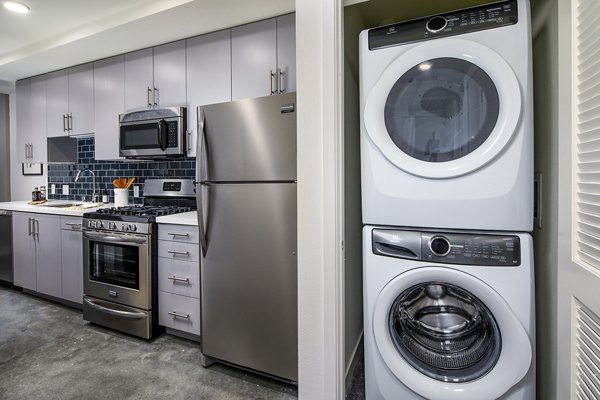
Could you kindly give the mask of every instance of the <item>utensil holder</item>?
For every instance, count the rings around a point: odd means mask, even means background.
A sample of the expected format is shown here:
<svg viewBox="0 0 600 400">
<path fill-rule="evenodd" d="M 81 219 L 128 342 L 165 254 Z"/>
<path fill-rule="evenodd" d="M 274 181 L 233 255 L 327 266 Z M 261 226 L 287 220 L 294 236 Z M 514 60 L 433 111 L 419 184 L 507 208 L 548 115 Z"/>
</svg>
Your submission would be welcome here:
<svg viewBox="0 0 600 400">
<path fill-rule="evenodd" d="M 115 188 L 114 191 L 114 195 L 115 199 L 114 201 L 115 207 L 123 207 L 128 206 L 129 200 L 129 189 L 123 188 Z"/>
</svg>

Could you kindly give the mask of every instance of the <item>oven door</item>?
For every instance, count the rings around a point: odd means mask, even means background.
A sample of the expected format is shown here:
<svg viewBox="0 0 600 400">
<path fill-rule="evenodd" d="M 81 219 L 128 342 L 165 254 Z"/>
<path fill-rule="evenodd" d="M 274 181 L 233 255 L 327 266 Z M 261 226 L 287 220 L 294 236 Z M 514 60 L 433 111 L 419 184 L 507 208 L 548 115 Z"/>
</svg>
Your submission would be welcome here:
<svg viewBox="0 0 600 400">
<path fill-rule="evenodd" d="M 91 231 L 83 230 L 84 276 L 84 294 L 89 296 L 146 310 L 150 310 L 152 306 L 151 279 L 151 244 L 149 236 L 141 235 Z"/>
<path fill-rule="evenodd" d="M 172 157 L 183 156 L 185 151 L 185 137 L 181 118 L 166 118 L 166 119 L 143 121 L 125 122 L 120 123 L 120 134 L 119 141 L 120 156 L 131 158 L 148 157 Z"/>
</svg>

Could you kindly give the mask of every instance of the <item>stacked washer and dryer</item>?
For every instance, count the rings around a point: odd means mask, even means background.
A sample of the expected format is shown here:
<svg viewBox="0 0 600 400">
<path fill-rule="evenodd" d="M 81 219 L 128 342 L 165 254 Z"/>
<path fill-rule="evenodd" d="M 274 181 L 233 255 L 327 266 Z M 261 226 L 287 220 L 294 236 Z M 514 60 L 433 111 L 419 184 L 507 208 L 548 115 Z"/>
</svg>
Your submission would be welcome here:
<svg viewBox="0 0 600 400">
<path fill-rule="evenodd" d="M 535 398 L 535 342 L 533 248 L 530 232 L 533 227 L 533 127 L 530 10 L 528 0 L 512 0 L 367 30 L 360 34 L 362 198 L 363 211 L 365 371 L 367 400 L 531 400 Z"/>
</svg>

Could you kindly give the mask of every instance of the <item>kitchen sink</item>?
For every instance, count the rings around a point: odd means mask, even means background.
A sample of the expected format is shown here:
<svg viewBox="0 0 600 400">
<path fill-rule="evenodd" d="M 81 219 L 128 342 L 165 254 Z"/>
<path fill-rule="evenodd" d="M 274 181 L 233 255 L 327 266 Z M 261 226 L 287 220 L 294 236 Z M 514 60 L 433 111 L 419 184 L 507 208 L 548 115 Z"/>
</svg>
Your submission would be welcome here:
<svg viewBox="0 0 600 400">
<path fill-rule="evenodd" d="M 83 203 L 45 203 L 47 204 L 42 204 L 43 207 L 64 208 L 66 208 L 75 206 L 79 206 Z"/>
</svg>

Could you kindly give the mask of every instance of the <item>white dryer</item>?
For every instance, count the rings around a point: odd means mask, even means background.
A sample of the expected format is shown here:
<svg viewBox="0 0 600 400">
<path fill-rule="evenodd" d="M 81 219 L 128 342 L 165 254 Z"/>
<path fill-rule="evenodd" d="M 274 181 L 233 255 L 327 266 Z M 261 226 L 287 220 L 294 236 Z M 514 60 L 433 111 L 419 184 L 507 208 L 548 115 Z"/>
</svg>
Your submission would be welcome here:
<svg viewBox="0 0 600 400">
<path fill-rule="evenodd" d="M 366 399 L 371 400 L 535 400 L 535 343 L 533 259 L 532 237 L 527 234 L 488 233 L 424 232 L 366 226 L 363 231 L 364 259 L 364 320 Z"/>
<path fill-rule="evenodd" d="M 515 231 L 531 231 L 533 224 L 533 127 L 530 13 L 528 0 L 511 0 L 438 16 L 395 24 L 363 31 L 360 35 L 361 149 L 363 224 L 437 228 Z"/>
</svg>

